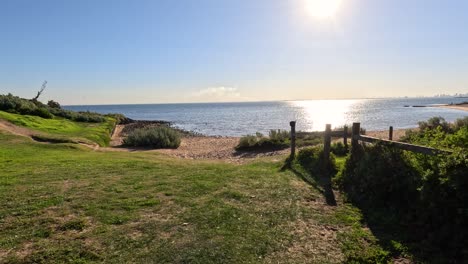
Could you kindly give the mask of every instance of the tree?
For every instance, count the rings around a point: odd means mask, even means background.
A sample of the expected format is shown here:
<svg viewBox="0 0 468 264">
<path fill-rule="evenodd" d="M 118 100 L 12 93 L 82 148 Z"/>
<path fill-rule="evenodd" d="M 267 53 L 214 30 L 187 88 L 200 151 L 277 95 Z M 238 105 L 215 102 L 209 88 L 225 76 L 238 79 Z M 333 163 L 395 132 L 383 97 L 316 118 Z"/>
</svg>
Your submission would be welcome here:
<svg viewBox="0 0 468 264">
<path fill-rule="evenodd" d="M 40 90 L 38 92 L 36 96 L 36 97 L 33 98 L 32 101 L 37 101 L 40 96 L 46 88 L 47 82 L 48 81 L 44 81 L 42 85 Z"/>
</svg>

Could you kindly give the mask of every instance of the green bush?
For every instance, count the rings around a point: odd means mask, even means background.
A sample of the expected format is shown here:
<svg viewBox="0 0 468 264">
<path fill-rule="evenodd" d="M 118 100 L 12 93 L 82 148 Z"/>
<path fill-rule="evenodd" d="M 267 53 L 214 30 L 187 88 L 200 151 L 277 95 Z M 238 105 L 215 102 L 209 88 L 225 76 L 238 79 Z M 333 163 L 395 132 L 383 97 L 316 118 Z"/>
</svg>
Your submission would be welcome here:
<svg viewBox="0 0 468 264">
<path fill-rule="evenodd" d="M 431 157 L 430 158 L 419 155 L 415 155 L 412 160 L 423 178 L 423 182 L 420 188 L 420 193 L 418 213 L 419 225 L 424 227 L 424 229 L 429 235 L 423 239 L 454 256 L 464 254 L 464 259 L 468 258 L 468 252 L 463 252 L 461 246 L 468 238 L 468 150 L 465 149 L 461 151 L 457 151 L 450 155 Z"/>
<path fill-rule="evenodd" d="M 331 151 L 334 155 L 342 157 L 342 156 L 346 156 L 348 152 L 348 148 L 341 142 L 331 143 Z"/>
<path fill-rule="evenodd" d="M 275 130 L 271 130 L 268 137 L 263 136 L 262 134 L 257 132 L 256 135 L 248 135 L 241 137 L 238 144 L 235 149 L 239 151 L 244 150 L 250 151 L 253 150 L 278 150 L 287 148 L 290 146 L 289 133 L 288 131 Z"/>
<path fill-rule="evenodd" d="M 116 124 L 129 124 L 135 121 L 131 119 L 126 117 L 125 115 L 117 113 L 109 113 L 111 114 L 107 114 L 104 116 L 114 118 L 116 120 Z"/>
<path fill-rule="evenodd" d="M 50 108 L 52 108 L 61 109 L 61 105 L 59 103 L 52 100 L 49 100 L 47 104 Z"/>
<path fill-rule="evenodd" d="M 33 115 L 48 119 L 54 118 L 53 117 L 53 115 L 49 112 L 47 108 L 41 107 L 39 107 L 29 114 Z"/>
<path fill-rule="evenodd" d="M 401 150 L 394 148 L 376 144 L 377 145 L 363 146 L 358 153 L 353 153 L 353 156 L 347 159 L 344 170 L 339 181 L 342 188 L 347 194 L 350 199 L 357 204 L 369 208 L 391 208 L 396 210 L 400 210 L 407 207 L 408 203 L 417 197 L 417 189 L 419 185 L 419 178 L 417 174 L 406 159 L 405 159 Z"/>
<path fill-rule="evenodd" d="M 241 137 L 237 146 L 236 147 L 237 150 L 248 149 L 253 147 L 257 145 L 261 137 L 260 137 L 253 135 L 247 135 L 242 137 Z"/>
<path fill-rule="evenodd" d="M 318 145 L 323 143 L 324 133 L 322 132 L 308 132 L 298 131 L 296 134 L 296 147 L 313 146 Z"/>
<path fill-rule="evenodd" d="M 157 127 L 153 127 L 136 129 L 128 134 L 123 143 L 127 146 L 138 147 L 165 148 L 178 148 L 181 142 L 179 133 L 175 130 L 171 128 L 164 126 Z"/>
<path fill-rule="evenodd" d="M 285 130 L 281 130 L 277 129 L 279 130 L 270 130 L 269 133 L 269 139 L 273 141 L 284 142 L 289 140 L 290 136 L 290 132 L 289 132 Z"/>
<path fill-rule="evenodd" d="M 44 118 L 50 119 L 56 116 L 65 118 L 74 121 L 80 122 L 101 123 L 106 121 L 106 117 L 98 113 L 86 112 L 75 112 L 63 109 L 60 106 L 60 104 L 52 100 L 46 105 L 38 101 L 34 101 L 25 99 L 9 94 L 7 95 L 0 95 L 0 110 L 8 112 L 17 114 L 38 116 Z"/>
<path fill-rule="evenodd" d="M 347 159 L 345 167 L 337 182 L 350 200 L 361 208 L 365 213 L 368 220 L 382 230 L 387 226 L 393 226 L 389 231 L 392 235 L 403 234 L 396 239 L 409 243 L 415 251 L 423 255 L 423 259 L 438 258 L 437 262 L 456 262 L 468 258 L 468 251 L 462 246 L 468 238 L 468 128 L 466 119 L 457 120 L 453 125 L 445 124 L 445 120 L 438 118 L 433 118 L 425 122 L 420 122 L 422 130 L 408 133 L 404 140 L 410 143 L 448 149 L 454 153 L 431 156 L 403 151 L 391 147 L 377 144 L 372 146 L 361 146 Z"/>
<path fill-rule="evenodd" d="M 453 127 L 454 131 L 457 131 L 461 129 L 462 128 L 467 128 L 468 126 L 468 116 L 466 116 L 466 117 L 458 119 L 454 122 Z"/>
<path fill-rule="evenodd" d="M 324 156 L 323 146 L 316 146 L 312 147 L 309 147 L 301 149 L 298 154 L 296 159 L 300 166 L 313 175 L 320 176 L 335 174 L 337 170 L 337 168 L 334 154 L 330 153 L 329 161 L 326 164 Z"/>
<path fill-rule="evenodd" d="M 450 124 L 447 122 L 446 122 L 444 118 L 440 117 L 433 117 L 428 120 L 429 121 L 424 121 L 418 122 L 419 127 L 421 131 L 423 131 L 427 129 L 436 129 L 437 127 L 441 127 L 443 131 L 447 132 L 450 131 Z"/>
<path fill-rule="evenodd" d="M 458 119 L 451 125 L 449 124 L 450 129 L 445 128 L 439 125 L 434 125 L 434 121 L 423 122 L 426 123 L 431 123 L 432 125 L 426 127 L 424 124 L 425 129 L 417 131 L 408 130 L 405 135 L 401 140 L 405 142 L 421 145 L 429 146 L 440 149 L 445 149 L 468 148 L 468 118 L 464 118 L 462 119 Z"/>
</svg>

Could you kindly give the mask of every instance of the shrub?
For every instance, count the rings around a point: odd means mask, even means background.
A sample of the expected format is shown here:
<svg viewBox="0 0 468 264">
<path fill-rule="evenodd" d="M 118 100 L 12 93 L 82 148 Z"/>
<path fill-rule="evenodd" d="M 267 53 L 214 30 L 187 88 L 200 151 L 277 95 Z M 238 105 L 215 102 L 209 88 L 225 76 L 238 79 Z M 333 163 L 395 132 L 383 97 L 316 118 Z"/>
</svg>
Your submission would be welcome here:
<svg viewBox="0 0 468 264">
<path fill-rule="evenodd" d="M 254 147 L 258 142 L 261 137 L 256 136 L 252 135 L 248 135 L 241 137 L 237 146 L 236 147 L 237 150 L 246 149 L 248 149 Z"/>
<path fill-rule="evenodd" d="M 37 108 L 30 113 L 32 115 L 38 116 L 44 118 L 50 119 L 53 118 L 53 115 L 49 112 L 47 108 L 42 107 L 38 107 L 40 108 Z"/>
<path fill-rule="evenodd" d="M 12 110 L 16 109 L 16 105 L 17 105 L 16 101 L 13 99 L 11 94 L 7 94 L 9 95 L 0 95 L 0 110 L 9 111 L 7 110 Z"/>
<path fill-rule="evenodd" d="M 377 144 L 372 146 L 362 146 L 362 150 L 354 154 L 347 159 L 344 170 L 339 181 L 342 188 L 347 194 L 350 199 L 361 207 L 370 208 L 392 208 L 396 210 L 403 210 L 408 207 L 409 201 L 414 200 L 417 195 L 417 189 L 419 185 L 419 178 L 416 172 L 412 169 L 407 160 L 405 160 L 401 150 Z"/>
<path fill-rule="evenodd" d="M 105 117 L 97 113 L 95 113 L 87 111 L 88 112 L 76 112 L 72 119 L 73 120 L 79 122 L 85 122 L 96 123 L 100 123 L 105 121 Z"/>
<path fill-rule="evenodd" d="M 61 107 L 59 103 L 52 100 L 49 100 L 47 104 L 50 108 L 62 109 L 61 108 Z"/>
<path fill-rule="evenodd" d="M 277 129 L 279 130 L 270 130 L 269 133 L 269 139 L 273 141 L 284 142 L 288 140 L 289 140 L 290 136 L 290 132 L 289 132 L 285 130 L 281 130 Z"/>
<path fill-rule="evenodd" d="M 164 126 L 158 126 L 160 127 L 155 127 L 136 129 L 128 134 L 123 143 L 127 146 L 140 147 L 163 148 L 178 148 L 181 142 L 179 133 L 175 130 L 171 128 Z"/>
<path fill-rule="evenodd" d="M 106 118 L 102 115 L 97 113 L 87 112 L 75 112 L 63 109 L 60 106 L 60 104 L 52 100 L 46 105 L 36 100 L 34 101 L 25 99 L 9 94 L 7 95 L 0 95 L 0 110 L 13 113 L 25 115 L 30 115 L 39 116 L 45 118 L 52 118 L 55 116 L 61 117 L 75 121 L 82 122 L 87 122 L 98 123 L 105 122 Z"/>
<path fill-rule="evenodd" d="M 269 137 L 265 137 L 260 133 L 257 132 L 256 135 L 248 135 L 241 137 L 238 144 L 235 149 L 239 151 L 240 150 L 278 150 L 288 148 L 290 144 L 289 139 L 289 132 L 285 131 L 277 130 L 271 130 L 269 133 Z"/>
<path fill-rule="evenodd" d="M 445 149 L 468 148 L 468 118 L 461 119 L 457 119 L 451 127 L 451 128 L 446 130 L 441 126 L 429 126 L 422 130 L 417 131 L 407 130 L 405 136 L 400 140 L 407 142 L 420 145 L 424 145 L 429 146 L 440 149 Z M 426 123 L 432 123 L 430 122 L 423 122 Z"/>
<path fill-rule="evenodd" d="M 457 119 L 454 123 L 453 126 L 454 131 L 457 131 L 462 128 L 467 128 L 468 126 L 468 116 L 466 117 Z"/>
<path fill-rule="evenodd" d="M 412 245 L 416 251 L 424 252 L 426 258 L 437 257 L 441 263 L 448 262 L 455 262 L 468 258 L 468 252 L 461 246 L 468 237 L 468 173 L 468 128 L 464 119 L 460 119 L 448 130 L 445 121 L 438 118 L 433 118 L 426 122 L 421 122 L 423 130 L 407 133 L 405 140 L 411 143 L 449 149 L 454 153 L 431 156 L 403 151 L 384 145 L 362 146 L 347 159 L 345 167 L 339 178 L 338 183 L 349 199 L 361 208 L 369 221 L 374 225 L 379 225 L 382 230 L 387 226 L 393 236 L 398 233 L 408 235 L 397 238 Z"/>
<path fill-rule="evenodd" d="M 337 142 L 332 144 L 331 145 L 331 151 L 334 155 L 339 156 L 346 156 L 348 152 L 348 148 L 341 142 Z"/>
<path fill-rule="evenodd" d="M 449 123 L 446 122 L 444 118 L 440 117 L 433 117 L 428 120 L 429 121 L 424 121 L 418 122 L 419 127 L 421 131 L 428 129 L 434 129 L 438 127 L 441 127 L 443 131 L 447 132 L 450 131 L 450 127 Z"/>
<path fill-rule="evenodd" d="M 431 158 L 415 155 L 413 161 L 423 177 L 420 194 L 419 207 L 417 211 L 419 220 L 418 224 L 424 228 L 428 235 L 424 239 L 450 255 L 455 256 L 465 254 L 464 259 L 468 256 L 468 252 L 463 253 L 460 247 L 465 242 L 468 237 L 468 173 L 468 152 L 466 148 L 465 150 L 455 152 L 451 155 L 431 157 Z"/>
<path fill-rule="evenodd" d="M 326 175 L 335 174 L 337 170 L 334 153 L 330 153 L 329 162 L 325 163 L 324 155 L 323 146 L 316 146 L 312 147 L 308 147 L 300 150 L 296 158 L 297 162 L 307 171 L 313 175 L 322 175 L 320 176 Z"/>
<path fill-rule="evenodd" d="M 104 116 L 114 118 L 116 120 L 116 124 L 129 124 L 135 121 L 131 119 L 122 114 L 114 113 L 110 113 L 112 114 L 107 114 Z"/>
</svg>

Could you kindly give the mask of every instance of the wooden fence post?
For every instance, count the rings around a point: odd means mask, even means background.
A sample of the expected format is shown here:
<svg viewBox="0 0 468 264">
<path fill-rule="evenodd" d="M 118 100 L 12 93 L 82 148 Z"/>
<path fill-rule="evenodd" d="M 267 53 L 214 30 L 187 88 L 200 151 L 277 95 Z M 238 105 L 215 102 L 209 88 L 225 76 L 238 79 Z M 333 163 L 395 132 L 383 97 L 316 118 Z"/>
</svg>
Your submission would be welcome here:
<svg viewBox="0 0 468 264">
<path fill-rule="evenodd" d="M 344 129 L 343 134 L 344 132 L 343 137 L 343 141 L 344 145 L 346 148 L 347 150 L 348 148 L 348 127 L 346 125 L 342 128 Z"/>
<path fill-rule="evenodd" d="M 360 123 L 353 123 L 352 131 L 351 142 L 352 153 L 356 153 L 355 152 L 357 148 L 359 143 L 360 127 Z"/>
<path fill-rule="evenodd" d="M 393 140 L 393 126 L 390 126 L 389 129 L 389 140 Z"/>
<path fill-rule="evenodd" d="M 290 158 L 293 159 L 294 159 L 295 155 L 296 141 L 296 132 L 295 128 L 296 124 L 296 121 L 292 121 L 290 122 L 291 130 L 291 151 Z"/>
<path fill-rule="evenodd" d="M 324 135 L 324 156 L 325 166 L 328 166 L 328 163 L 330 155 L 331 141 L 331 124 L 326 124 L 326 127 Z"/>
</svg>

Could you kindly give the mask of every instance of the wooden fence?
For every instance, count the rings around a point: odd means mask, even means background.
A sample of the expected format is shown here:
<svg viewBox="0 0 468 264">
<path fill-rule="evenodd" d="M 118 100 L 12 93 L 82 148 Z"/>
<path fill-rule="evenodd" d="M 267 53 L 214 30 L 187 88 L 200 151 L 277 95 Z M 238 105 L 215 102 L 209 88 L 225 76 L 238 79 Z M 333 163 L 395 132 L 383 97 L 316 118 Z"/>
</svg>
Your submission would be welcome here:
<svg viewBox="0 0 468 264">
<path fill-rule="evenodd" d="M 360 123 L 354 123 L 351 132 L 351 151 L 355 150 L 359 143 L 359 141 L 369 143 L 380 143 L 392 147 L 408 151 L 430 155 L 436 155 L 446 153 L 450 153 L 449 151 L 441 150 L 429 147 L 416 145 L 395 141 L 393 141 L 393 128 L 391 125 L 389 128 L 389 140 L 363 135 L 361 135 L 361 131 Z M 330 154 L 331 146 L 331 138 L 336 137 L 343 138 L 343 144 L 348 148 L 348 129 L 345 125 L 343 131 L 331 131 L 331 125 L 327 124 L 325 129 L 324 136 L 324 150 L 325 160 L 327 161 Z M 291 156 L 293 159 L 295 155 L 296 145 L 295 146 L 296 139 L 296 131 L 295 129 L 296 121 L 290 122 L 291 130 Z"/>
</svg>

